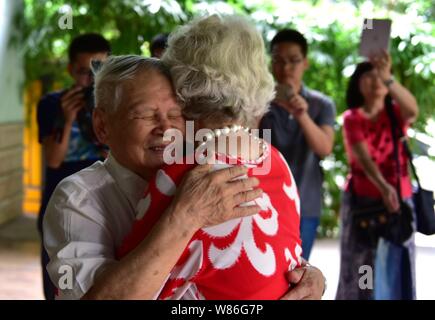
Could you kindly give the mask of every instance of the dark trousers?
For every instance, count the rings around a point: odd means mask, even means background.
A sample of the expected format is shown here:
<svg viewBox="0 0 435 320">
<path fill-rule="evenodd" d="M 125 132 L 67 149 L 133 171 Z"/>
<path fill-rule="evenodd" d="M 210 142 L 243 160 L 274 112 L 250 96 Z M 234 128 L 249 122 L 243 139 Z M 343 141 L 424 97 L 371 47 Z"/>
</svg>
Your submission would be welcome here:
<svg viewBox="0 0 435 320">
<path fill-rule="evenodd" d="M 351 195 L 347 192 L 343 192 L 340 214 L 340 270 L 339 283 L 336 296 L 336 300 L 400 300 L 415 299 L 415 245 L 413 235 L 405 244 L 399 246 L 381 238 L 376 248 L 371 248 L 357 241 L 353 232 L 351 210 Z M 377 199 L 358 197 L 358 202 L 363 206 L 367 206 L 373 204 Z M 365 275 L 369 275 L 372 283 L 372 287 L 361 286 Z M 406 199 L 407 203 L 412 206 L 411 199 Z M 371 274 L 367 273 L 367 268 L 371 270 Z"/>
<path fill-rule="evenodd" d="M 302 244 L 302 255 L 304 259 L 308 261 L 310 256 L 311 251 L 315 241 L 317 234 L 317 229 L 319 225 L 320 221 L 320 217 L 301 217 L 301 223 L 300 228 Z"/>
</svg>

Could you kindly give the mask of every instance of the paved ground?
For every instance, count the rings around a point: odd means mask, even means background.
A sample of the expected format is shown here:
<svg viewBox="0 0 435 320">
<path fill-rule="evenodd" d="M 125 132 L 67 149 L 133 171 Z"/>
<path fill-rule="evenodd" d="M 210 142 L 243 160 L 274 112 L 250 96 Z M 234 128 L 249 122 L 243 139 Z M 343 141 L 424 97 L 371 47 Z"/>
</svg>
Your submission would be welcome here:
<svg viewBox="0 0 435 320">
<path fill-rule="evenodd" d="M 416 238 L 417 251 L 416 256 L 416 273 L 417 299 L 422 299 L 435 300 L 435 250 L 435 236 L 428 237 L 417 233 Z M 328 287 L 325 293 L 324 300 L 334 300 L 338 284 L 339 264 L 339 247 L 338 240 L 318 240 L 315 244 L 310 259 L 310 263 L 320 268 L 324 274 L 328 281 Z"/>
<path fill-rule="evenodd" d="M 0 228 L 0 299 L 43 299 L 41 275 L 41 269 L 39 263 L 39 239 L 36 229 L 36 220 L 31 217 L 22 217 Z M 417 234 L 417 298 L 435 300 L 435 237 L 427 237 Z M 339 266 L 338 240 L 317 240 L 310 259 L 311 264 L 318 266 L 324 273 L 328 280 L 328 287 L 324 298 L 328 300 L 334 299 L 337 286 Z"/>
<path fill-rule="evenodd" d="M 0 227 L 0 299 L 43 299 L 41 272 L 41 268 L 39 262 L 39 236 L 36 230 L 36 219 L 29 217 L 22 217 Z"/>
</svg>

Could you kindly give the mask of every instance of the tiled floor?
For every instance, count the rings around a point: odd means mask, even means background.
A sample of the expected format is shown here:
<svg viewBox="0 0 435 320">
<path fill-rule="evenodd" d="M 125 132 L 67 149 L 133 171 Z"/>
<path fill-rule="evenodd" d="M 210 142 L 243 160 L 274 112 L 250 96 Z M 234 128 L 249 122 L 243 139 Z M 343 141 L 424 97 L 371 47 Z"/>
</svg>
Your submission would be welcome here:
<svg viewBox="0 0 435 320">
<path fill-rule="evenodd" d="M 32 217 L 22 217 L 0 227 L 0 299 L 43 299 L 41 275 L 41 269 L 39 263 L 39 238 L 36 228 L 36 220 Z M 435 236 L 428 237 L 417 234 L 416 242 L 417 246 L 417 298 L 435 300 Z M 328 287 L 324 299 L 330 300 L 334 299 L 338 281 L 339 263 L 338 240 L 318 240 L 314 246 L 310 262 L 322 270 L 328 280 Z"/>
</svg>

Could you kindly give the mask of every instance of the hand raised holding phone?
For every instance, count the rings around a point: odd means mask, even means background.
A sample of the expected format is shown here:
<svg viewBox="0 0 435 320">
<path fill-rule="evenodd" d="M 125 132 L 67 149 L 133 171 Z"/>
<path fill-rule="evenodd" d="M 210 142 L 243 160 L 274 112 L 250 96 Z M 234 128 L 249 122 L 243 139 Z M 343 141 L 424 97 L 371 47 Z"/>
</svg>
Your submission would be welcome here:
<svg viewBox="0 0 435 320">
<path fill-rule="evenodd" d="M 379 54 L 373 55 L 370 56 L 370 61 L 374 67 L 378 72 L 378 74 L 382 81 L 386 81 L 390 79 L 392 75 L 391 74 L 391 69 L 392 63 L 390 54 L 385 50 L 382 50 Z"/>
<path fill-rule="evenodd" d="M 85 103 L 83 91 L 83 87 L 77 86 L 70 89 L 63 94 L 61 98 L 61 105 L 64 115 L 65 123 L 72 123 L 76 119 L 78 111 L 84 107 Z"/>
<path fill-rule="evenodd" d="M 364 57 L 369 58 L 373 55 L 378 55 L 385 51 L 389 51 L 390 38 L 391 32 L 392 21 L 388 19 L 365 19 L 364 22 L 361 34 L 361 38 L 359 48 L 359 54 Z"/>
<path fill-rule="evenodd" d="M 305 112 L 306 112 L 308 108 L 308 104 L 304 98 L 300 95 L 295 93 L 292 86 L 285 84 L 278 84 L 276 88 L 276 96 L 274 102 L 289 112 L 291 116 L 293 116 L 297 118 Z"/>
</svg>

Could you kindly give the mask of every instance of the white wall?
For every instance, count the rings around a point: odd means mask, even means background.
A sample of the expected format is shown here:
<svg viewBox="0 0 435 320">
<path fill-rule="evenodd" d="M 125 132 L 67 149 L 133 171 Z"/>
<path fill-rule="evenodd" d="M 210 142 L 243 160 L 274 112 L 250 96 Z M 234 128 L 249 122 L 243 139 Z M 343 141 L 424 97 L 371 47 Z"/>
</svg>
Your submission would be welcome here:
<svg viewBox="0 0 435 320">
<path fill-rule="evenodd" d="M 23 186 L 22 182 L 23 164 L 22 158 L 23 152 L 23 138 L 24 108 L 22 98 L 22 85 L 24 77 L 22 60 L 19 56 L 19 48 L 12 48 L 8 45 L 11 35 L 19 31 L 14 28 L 12 23 L 16 13 L 22 12 L 23 5 L 22 1 L 17 0 L 0 0 L 0 224 L 14 218 L 22 213 Z"/>
<path fill-rule="evenodd" d="M 23 6 L 22 1 L 10 0 L 0 0 L 0 123 L 20 122 L 24 122 L 24 110 L 22 96 L 21 85 L 24 79 L 23 66 L 23 62 L 20 57 L 18 48 L 12 48 L 8 46 L 11 34 L 18 32 L 13 25 L 13 18 L 17 12 L 23 12 Z"/>
</svg>

